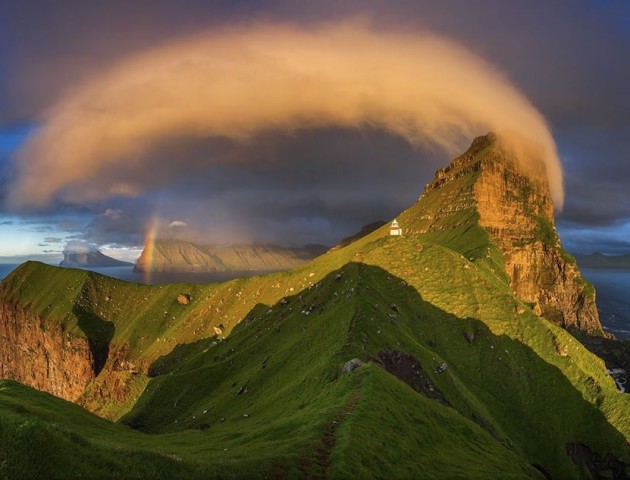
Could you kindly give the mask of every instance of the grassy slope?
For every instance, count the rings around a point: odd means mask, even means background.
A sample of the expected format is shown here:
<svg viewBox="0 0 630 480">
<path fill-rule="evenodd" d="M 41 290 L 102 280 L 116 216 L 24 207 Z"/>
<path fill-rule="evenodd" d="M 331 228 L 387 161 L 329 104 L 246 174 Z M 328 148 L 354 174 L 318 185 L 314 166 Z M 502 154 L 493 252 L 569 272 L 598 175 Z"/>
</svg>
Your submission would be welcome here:
<svg viewBox="0 0 630 480">
<path fill-rule="evenodd" d="M 470 289 L 472 279 L 483 274 L 465 258 L 441 246 L 426 243 L 419 252 L 417 238 L 384 238 L 360 248 L 363 263 L 350 263 L 343 268 L 341 281 L 330 275 L 315 287 L 288 299 L 288 305 L 259 305 L 225 342 L 202 342 L 177 360 L 166 358 L 159 364 L 166 374 L 155 378 L 125 421 L 159 436 L 107 430 L 110 444 L 92 443 L 103 436 L 95 429 L 65 425 L 67 413 L 55 420 L 107 458 L 111 445 L 129 445 L 141 452 L 126 459 L 142 472 L 152 452 L 181 460 L 187 473 L 209 469 L 237 475 L 250 471 L 254 457 L 257 471 L 269 472 L 279 468 L 297 474 L 322 437 L 328 420 L 345 405 L 353 388 L 362 391 L 353 416 L 340 427 L 329 473 L 381 471 L 392 467 L 371 458 L 414 458 L 414 462 L 399 464 L 401 475 L 423 472 L 438 477 L 460 472 L 475 472 L 481 477 L 499 472 L 525 472 L 525 462 L 538 463 L 559 476 L 575 474 L 561 448 L 567 441 L 582 441 L 602 452 L 622 449 L 624 440 L 592 405 L 600 403 L 611 413 L 628 412 L 627 396 L 618 393 L 599 362 L 561 330 L 527 312 L 515 314 L 516 301 L 506 292 L 491 287 Z M 403 350 L 417 357 L 455 408 L 451 409 L 425 398 L 371 365 L 359 371 L 360 375 L 339 377 L 339 366 L 354 355 L 364 359 L 384 348 Z M 558 357 L 554 347 L 560 340 L 570 343 L 571 357 Z M 450 367 L 444 375 L 430 373 L 444 359 Z M 390 322 L 391 301 L 400 309 L 395 323 Z M 394 274 L 409 270 L 410 264 L 415 267 L 405 275 L 406 288 Z M 432 271 L 451 280 L 447 291 Z M 475 331 L 475 341 L 469 345 L 462 333 Z M 408 454 L 421 446 L 426 458 Z M 389 263 L 389 272 L 370 263 Z M 0 394 L 0 405 L 6 411 L 6 394 Z M 235 394 L 245 384 L 249 390 L 240 396 Z M 448 422 L 428 421 L 447 415 Z M 315 305 L 308 317 L 300 312 Z M 544 436 L 549 443 L 530 442 Z M 310 470 L 322 469 L 311 461 Z M 455 315 L 439 307 L 445 304 Z"/>
<path fill-rule="evenodd" d="M 0 478 L 11 479 L 107 478 L 171 478 L 177 475 L 194 477 L 195 469 L 173 457 L 161 454 L 157 445 L 163 443 L 163 438 L 149 451 L 141 442 L 146 436 L 119 425 L 101 419 L 74 404 L 45 393 L 38 392 L 15 382 L 4 380 L 0 382 Z"/>
<path fill-rule="evenodd" d="M 630 396 L 619 394 L 601 362 L 565 331 L 540 318 L 510 294 L 502 269 L 500 255 L 478 223 L 474 206 L 435 217 L 448 199 L 459 195 L 474 183 L 474 173 L 431 193 L 398 217 L 408 231 L 403 238 L 386 237 L 387 226 L 343 249 L 288 272 L 206 286 L 179 285 L 150 287 L 125 283 L 91 273 L 26 264 L 7 279 L 8 296 L 28 305 L 49 322 L 58 322 L 77 335 L 97 336 L 103 321 L 114 326 L 112 346 L 128 346 L 131 361 L 151 365 L 156 378 L 134 377 L 138 393 L 148 386 L 122 421 L 151 434 L 141 434 L 90 416 L 90 426 L 75 421 L 77 407 L 9 383 L 0 392 L 0 409 L 5 438 L 23 438 L 21 450 L 4 450 L 0 466 L 12 472 L 28 469 L 30 458 L 19 454 L 30 442 L 20 431 L 21 422 L 36 422 L 50 438 L 33 442 L 61 442 L 69 447 L 76 443 L 125 471 L 142 473 L 155 454 L 162 473 L 180 467 L 183 475 L 212 471 L 213 475 L 323 475 L 344 477 L 349 474 L 448 477 L 463 475 L 490 478 L 537 475 L 527 464 L 539 464 L 557 478 L 579 475 L 564 453 L 566 442 L 583 442 L 602 454 L 611 451 L 628 460 Z M 371 363 L 350 375 L 340 376 L 340 366 L 350 358 L 376 356 L 382 350 L 401 350 L 415 356 L 452 407 L 446 407 L 419 394 Z M 92 405 L 108 416 L 117 417 L 132 405 Z M 33 408 L 27 412 L 16 412 L 10 395 L 21 395 Z M 213 325 L 224 324 L 227 334 L 238 324 L 225 342 L 214 338 Z M 454 228 L 422 234 L 435 221 Z M 176 298 L 181 292 L 191 295 L 191 304 L 178 305 Z M 113 454 L 118 445 L 133 452 L 121 458 Z M 90 457 L 76 467 L 92 473 Z M 445 360 L 449 370 L 439 375 L 433 370 Z M 50 424 L 63 424 L 61 439 Z M 475 334 L 470 344 L 463 333 Z M 393 301 L 399 311 L 388 308 Z"/>
<path fill-rule="evenodd" d="M 278 305 L 270 315 L 266 306 L 251 313 L 257 320 L 242 326 L 229 340 L 191 356 L 182 372 L 156 378 L 127 420 L 146 430 L 163 433 L 159 435 L 142 435 L 105 422 L 84 412 L 75 417 L 78 407 L 62 402 L 60 406 L 51 404 L 52 397 L 34 392 L 11 383 L 5 386 L 0 402 L 3 413 L 12 408 L 11 395 L 21 395 L 36 407 L 20 414 L 30 419 L 37 408 L 38 419 L 63 424 L 66 431 L 41 443 L 63 441 L 69 448 L 74 441 L 94 449 L 104 456 L 113 455 L 115 445 L 134 445 L 136 465 L 128 466 L 112 456 L 116 472 L 126 468 L 141 475 L 153 457 L 148 452 L 155 452 L 160 459 L 179 458 L 187 467 L 181 474 L 209 471 L 235 476 L 265 474 L 278 469 L 297 475 L 306 472 L 320 473 L 324 467 L 312 454 L 321 442 L 328 423 L 354 392 L 359 390 L 359 400 L 355 411 L 343 423 L 339 433 L 340 443 L 349 438 L 347 455 L 335 449 L 330 475 L 358 470 L 366 473 L 365 456 L 377 458 L 386 451 L 393 458 L 401 458 L 418 445 L 425 445 L 425 457 L 413 463 L 401 463 L 397 468 L 380 463 L 379 472 L 386 468 L 403 476 L 434 471 L 436 475 L 457 472 L 487 477 L 493 471 L 508 477 L 515 472 L 535 473 L 516 454 L 504 448 L 480 427 L 446 407 L 419 395 L 405 385 L 373 366 L 364 367 L 359 375 L 339 376 L 339 364 L 348 354 L 357 353 L 354 337 L 359 334 L 358 312 L 366 307 L 357 291 L 366 274 L 362 265 L 352 264 L 344 268 L 342 281 L 331 276 L 301 297 L 306 304 L 312 305 L 325 298 L 309 317 L 302 314 L 299 297 L 291 298 L 288 305 Z M 401 449 L 400 444 L 388 443 L 389 449 L 381 444 L 388 437 L 375 438 L 375 429 L 393 435 L 400 429 L 400 420 L 407 422 L 406 448 Z M 9 472 L 28 472 L 29 463 L 22 464 L 23 456 L 7 454 Z M 24 417 L 5 424 L 9 437 L 18 436 Z M 93 475 L 92 461 L 77 464 L 78 471 Z M 390 393 L 396 407 L 383 410 L 381 399 Z M 414 423 L 419 420 L 436 430 L 429 435 Z M 435 456 L 445 445 L 449 445 L 449 455 L 443 452 L 440 461 Z M 387 274 L 379 269 L 374 269 L 382 284 Z M 247 385 L 248 392 L 237 397 L 236 393 L 242 385 Z M 39 443 L 28 445 L 29 451 L 37 451 Z M 164 472 L 173 473 L 172 465 L 164 465 Z M 450 453 L 462 459 L 455 463 L 450 460 Z M 449 429 L 439 428 L 440 423 L 448 423 Z M 262 369 L 264 356 L 270 357 Z M 61 419 L 73 417 L 69 423 Z M 108 440 L 102 443 L 103 432 Z M 58 475 L 63 476 L 63 465 Z"/>
</svg>

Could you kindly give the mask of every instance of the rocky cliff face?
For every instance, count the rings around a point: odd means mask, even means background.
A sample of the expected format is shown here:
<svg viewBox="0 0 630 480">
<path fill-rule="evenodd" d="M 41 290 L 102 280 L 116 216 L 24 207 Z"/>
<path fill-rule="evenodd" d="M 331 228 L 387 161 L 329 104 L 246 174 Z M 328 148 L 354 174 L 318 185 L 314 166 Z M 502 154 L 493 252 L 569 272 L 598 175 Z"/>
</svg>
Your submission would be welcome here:
<svg viewBox="0 0 630 480">
<path fill-rule="evenodd" d="M 87 339 L 66 333 L 60 326 L 48 325 L 28 309 L 14 302 L 4 301 L 0 303 L 0 378 L 11 379 L 50 393 L 70 401 L 76 401 L 81 395 L 88 384 L 95 376 L 95 361 Z"/>
<path fill-rule="evenodd" d="M 487 231 L 492 242 L 498 246 L 503 255 L 505 271 L 510 279 L 510 285 L 517 297 L 532 304 L 535 311 L 551 321 L 566 328 L 598 334 L 602 333 L 595 301 L 595 292 L 591 285 L 583 279 L 573 258 L 564 252 L 554 226 L 553 204 L 543 170 L 525 175 L 512 155 L 502 148 L 494 134 L 476 138 L 468 151 L 455 159 L 448 167 L 437 172 L 434 181 L 425 187 L 425 195 L 468 176 L 475 176 L 469 187 L 457 192 L 442 209 L 449 210 L 449 203 L 454 209 L 473 208 L 477 211 L 479 224 Z"/>
<path fill-rule="evenodd" d="M 129 360 L 129 342 L 112 342 L 115 325 L 106 319 L 111 316 L 111 310 L 105 313 L 103 304 L 108 304 L 117 282 L 85 271 L 58 269 L 42 265 L 38 266 L 32 263 L 23 265 L 0 284 L 0 379 L 11 379 L 76 403 L 97 414 L 112 419 L 117 418 L 126 401 L 135 396 L 146 381 L 149 363 Z M 113 288 L 105 294 L 103 287 L 107 285 Z M 57 275 L 49 276 L 53 271 Z"/>
<path fill-rule="evenodd" d="M 295 248 L 266 245 L 235 245 L 227 247 L 220 247 L 196 244 L 180 240 L 156 240 L 151 253 L 145 248 L 135 267 L 134 271 L 173 272 L 206 272 L 273 271 L 290 269 L 306 262 L 325 252 L 327 247 L 316 245 Z"/>
</svg>

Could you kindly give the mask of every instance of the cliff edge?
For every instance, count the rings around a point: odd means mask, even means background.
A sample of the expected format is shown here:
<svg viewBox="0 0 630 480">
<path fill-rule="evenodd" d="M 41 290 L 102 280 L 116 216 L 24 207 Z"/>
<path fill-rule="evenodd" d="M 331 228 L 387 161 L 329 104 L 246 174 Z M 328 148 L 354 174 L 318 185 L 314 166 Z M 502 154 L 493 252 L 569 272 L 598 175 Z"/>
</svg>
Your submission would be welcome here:
<svg viewBox="0 0 630 480">
<path fill-rule="evenodd" d="M 442 216 L 471 209 L 476 221 L 488 234 L 491 242 L 498 247 L 502 255 L 503 267 L 514 295 L 531 304 L 536 313 L 567 329 L 575 329 L 592 334 L 603 335 L 595 301 L 595 290 L 581 275 L 574 258 L 563 250 L 554 225 L 554 208 L 542 163 L 535 165 L 536 174 L 530 171 L 526 174 L 519 165 L 514 155 L 502 146 L 500 141 L 493 133 L 475 139 L 464 154 L 455 158 L 448 167 L 438 170 L 433 181 L 426 186 L 423 197 L 442 196 L 441 208 L 427 216 L 430 221 L 424 229 L 429 232 L 443 230 Z"/>
</svg>

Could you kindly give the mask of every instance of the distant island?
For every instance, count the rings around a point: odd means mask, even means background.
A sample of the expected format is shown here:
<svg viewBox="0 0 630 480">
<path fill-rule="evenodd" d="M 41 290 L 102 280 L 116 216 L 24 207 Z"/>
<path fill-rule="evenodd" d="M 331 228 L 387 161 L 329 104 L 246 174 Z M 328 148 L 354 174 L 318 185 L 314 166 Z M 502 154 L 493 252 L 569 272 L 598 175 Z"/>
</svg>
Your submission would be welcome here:
<svg viewBox="0 0 630 480">
<path fill-rule="evenodd" d="M 203 245 L 176 239 L 159 239 L 154 242 L 151 248 L 145 247 L 134 268 L 135 272 L 199 272 L 270 271 L 287 270 L 305 263 L 326 252 L 328 248 L 321 245 L 308 245 L 301 247 L 286 247 L 271 245 L 235 245 L 224 247 L 220 247 L 209 245 Z"/>
<path fill-rule="evenodd" d="M 97 250 L 91 250 L 87 251 L 64 251 L 64 258 L 58 265 L 62 267 L 73 267 L 77 268 L 94 267 L 110 267 L 133 266 L 132 263 L 121 261 L 108 256 Z"/>
<path fill-rule="evenodd" d="M 630 254 L 618 255 L 607 255 L 598 252 L 591 254 L 573 254 L 580 268 L 616 269 L 630 269 Z"/>
</svg>

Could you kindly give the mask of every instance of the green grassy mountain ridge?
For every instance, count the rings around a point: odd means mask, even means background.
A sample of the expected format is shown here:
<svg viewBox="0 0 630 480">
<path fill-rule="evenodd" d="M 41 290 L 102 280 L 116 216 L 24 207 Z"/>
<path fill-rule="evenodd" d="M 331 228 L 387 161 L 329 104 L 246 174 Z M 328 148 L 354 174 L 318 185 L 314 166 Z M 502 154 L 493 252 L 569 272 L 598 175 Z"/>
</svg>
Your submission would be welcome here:
<svg viewBox="0 0 630 480">
<path fill-rule="evenodd" d="M 437 176 L 418 202 L 398 217 L 405 235 L 390 238 L 387 225 L 345 247 L 292 270 L 218 284 L 146 286 L 122 282 L 90 272 L 56 268 L 33 262 L 22 265 L 0 285 L 0 357 L 3 376 L 64 396 L 73 404 L 9 380 L 0 383 L 0 456 L 0 474 L 7 478 L 125 477 L 130 478 L 542 478 L 628 477 L 630 397 L 618 391 L 602 360 L 588 351 L 569 331 L 597 334 L 599 322 L 586 317 L 595 294 L 560 248 L 546 206 L 527 205 L 530 200 L 544 197 L 544 186 L 530 184 L 500 152 L 492 137 L 484 137 Z M 499 189 L 495 201 L 525 204 L 507 209 L 522 229 L 502 230 L 483 208 L 490 179 L 500 174 L 509 188 Z M 557 266 L 544 271 L 535 262 L 525 274 L 515 278 L 507 246 L 516 250 L 521 263 L 541 248 Z M 563 273 L 561 287 L 572 291 L 564 298 L 561 291 L 523 299 L 517 293 L 545 288 L 556 268 Z M 363 365 L 344 374 L 348 360 L 357 358 Z M 570 296 L 582 304 L 568 305 Z"/>
</svg>

